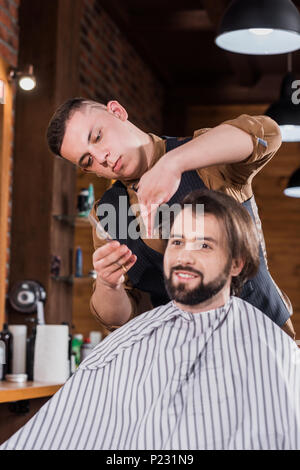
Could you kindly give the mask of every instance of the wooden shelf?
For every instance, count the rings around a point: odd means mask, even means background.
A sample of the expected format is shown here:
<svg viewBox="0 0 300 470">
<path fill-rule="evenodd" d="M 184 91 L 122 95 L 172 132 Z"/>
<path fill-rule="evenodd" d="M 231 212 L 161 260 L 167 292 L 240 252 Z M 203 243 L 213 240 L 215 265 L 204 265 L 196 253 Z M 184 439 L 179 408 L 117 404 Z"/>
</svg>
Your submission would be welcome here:
<svg viewBox="0 0 300 470">
<path fill-rule="evenodd" d="M 51 384 L 39 382 L 34 382 L 36 381 L 21 383 L 16 383 L 1 381 L 0 384 L 0 403 L 11 402 L 21 400 L 26 400 L 31 399 L 51 396 L 55 394 L 64 384 Z"/>
<path fill-rule="evenodd" d="M 89 221 L 88 217 L 84 216 L 71 215 L 59 214 L 53 214 L 54 219 L 67 224 L 74 227 L 74 226 L 79 227 L 86 227 L 91 228 L 91 225 Z"/>
<path fill-rule="evenodd" d="M 69 284 L 78 283 L 88 283 L 92 280 L 93 282 L 95 279 L 95 277 L 86 275 L 80 277 L 76 277 L 76 276 L 71 275 L 69 276 L 51 276 L 51 277 L 54 281 L 61 282 L 65 282 Z"/>
</svg>

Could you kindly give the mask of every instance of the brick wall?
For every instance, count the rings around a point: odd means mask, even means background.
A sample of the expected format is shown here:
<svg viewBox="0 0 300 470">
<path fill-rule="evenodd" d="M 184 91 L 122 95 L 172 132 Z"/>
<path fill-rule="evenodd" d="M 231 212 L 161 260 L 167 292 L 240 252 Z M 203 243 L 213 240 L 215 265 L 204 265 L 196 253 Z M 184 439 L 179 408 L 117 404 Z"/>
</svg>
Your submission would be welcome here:
<svg viewBox="0 0 300 470">
<path fill-rule="evenodd" d="M 17 65 L 18 49 L 18 9 L 20 0 L 0 0 L 0 56 L 4 58 L 9 64 L 15 67 Z"/>
<path fill-rule="evenodd" d="M 0 0 L 0 57 L 4 59 L 10 66 L 15 67 L 17 66 L 18 58 L 18 52 L 19 42 L 18 38 L 19 34 L 18 19 L 18 8 L 21 0 Z M 7 240 L 7 263 L 6 286 L 6 290 L 8 286 L 9 265 L 10 259 L 10 238 L 12 199 L 12 180 L 13 158 L 13 136 L 12 134 L 10 165 L 10 182 L 9 205 L 9 214 Z M 16 87 L 13 83 L 14 91 L 15 96 Z M 13 123 L 14 121 L 14 113 L 15 105 L 13 111 Z"/>
<path fill-rule="evenodd" d="M 101 0 L 84 0 L 83 14 L 81 27 L 80 56 L 80 76 L 81 96 L 105 102 L 111 99 L 116 99 L 126 108 L 129 115 L 129 120 L 146 131 L 160 134 L 162 131 L 162 110 L 164 98 L 164 89 L 149 67 L 135 50 L 133 45 L 128 41 L 101 6 Z"/>
</svg>

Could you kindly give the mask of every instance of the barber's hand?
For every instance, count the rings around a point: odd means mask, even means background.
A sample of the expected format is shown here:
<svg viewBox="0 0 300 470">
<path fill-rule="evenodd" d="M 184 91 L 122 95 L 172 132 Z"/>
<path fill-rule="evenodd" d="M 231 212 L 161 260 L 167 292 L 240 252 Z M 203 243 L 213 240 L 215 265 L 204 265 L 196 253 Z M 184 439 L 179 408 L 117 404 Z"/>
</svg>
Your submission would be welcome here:
<svg viewBox="0 0 300 470">
<path fill-rule="evenodd" d="M 155 215 L 159 205 L 168 202 L 178 189 L 181 179 L 181 171 L 175 166 L 177 165 L 171 163 L 171 160 L 164 156 L 148 171 L 142 176 L 139 182 L 137 194 L 141 212 L 141 216 L 147 230 L 148 237 L 150 237 L 153 232 Z"/>
<path fill-rule="evenodd" d="M 137 258 L 126 245 L 121 244 L 117 241 L 113 241 L 108 243 L 107 243 L 96 250 L 93 255 L 93 263 L 94 269 L 97 273 L 97 282 L 100 282 L 111 288 L 118 288 L 125 280 L 124 274 L 136 263 Z M 124 270 L 122 267 L 123 264 Z"/>
</svg>

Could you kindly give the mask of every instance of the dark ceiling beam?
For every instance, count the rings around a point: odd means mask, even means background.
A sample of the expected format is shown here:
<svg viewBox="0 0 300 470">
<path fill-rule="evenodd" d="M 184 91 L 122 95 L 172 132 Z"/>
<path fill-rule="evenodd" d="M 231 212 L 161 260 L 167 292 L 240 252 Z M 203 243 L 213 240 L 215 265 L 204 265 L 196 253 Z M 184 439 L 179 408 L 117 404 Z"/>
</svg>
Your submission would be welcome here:
<svg viewBox="0 0 300 470">
<path fill-rule="evenodd" d="M 250 87 L 255 85 L 260 78 L 261 74 L 256 62 L 255 56 L 253 56 L 228 52 L 224 50 L 224 53 L 227 57 L 232 68 L 232 70 L 238 81 L 241 86 Z M 213 26 L 215 31 L 217 32 L 220 22 L 227 7 L 231 0 L 203 0 L 203 5 Z"/>
<path fill-rule="evenodd" d="M 153 11 L 149 12 L 145 10 L 136 11 L 131 13 L 131 18 L 130 23 L 134 31 L 139 32 L 145 30 L 154 32 L 158 30 L 167 32 L 172 31 L 181 31 L 185 32 L 198 31 L 213 31 L 213 26 L 206 11 L 202 9 L 196 10 L 182 10 L 174 12 L 170 11 Z"/>
<path fill-rule="evenodd" d="M 185 9 L 188 10 L 196 10 L 200 8 L 203 8 L 202 4 L 202 0 L 171 0 L 173 1 L 167 0 L 126 0 L 127 8 L 131 11 L 143 9 L 149 12 L 152 10 L 158 10 L 173 11 Z M 119 0 L 120 2 L 123 0 Z"/>
<path fill-rule="evenodd" d="M 223 76 L 219 79 L 215 77 L 210 77 L 210 80 L 206 80 L 205 84 L 198 83 L 187 86 L 176 86 L 168 90 L 169 100 L 178 101 L 184 100 L 187 105 L 194 105 L 250 104 L 260 104 L 271 103 L 277 100 L 279 95 L 282 79 L 282 74 L 269 74 L 263 76 L 254 87 L 246 87 L 232 82 L 232 76 Z"/>
</svg>

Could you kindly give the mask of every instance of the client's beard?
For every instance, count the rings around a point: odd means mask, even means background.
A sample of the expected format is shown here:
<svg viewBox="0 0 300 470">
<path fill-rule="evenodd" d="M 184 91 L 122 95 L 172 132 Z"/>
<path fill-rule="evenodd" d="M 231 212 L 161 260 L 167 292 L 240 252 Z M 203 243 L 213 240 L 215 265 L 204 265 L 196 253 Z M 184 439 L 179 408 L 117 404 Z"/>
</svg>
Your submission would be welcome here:
<svg viewBox="0 0 300 470">
<path fill-rule="evenodd" d="M 203 273 L 186 266 L 179 265 L 171 269 L 169 277 L 164 274 L 165 287 L 170 299 L 175 300 L 175 301 L 184 305 L 196 305 L 208 300 L 215 296 L 225 285 L 228 279 L 231 267 L 231 260 L 228 259 L 222 272 L 213 280 L 206 284 L 203 283 Z M 181 270 L 193 273 L 200 277 L 198 285 L 192 289 L 188 289 L 185 283 L 180 283 L 175 286 L 172 281 L 172 275 L 175 270 Z"/>
</svg>

